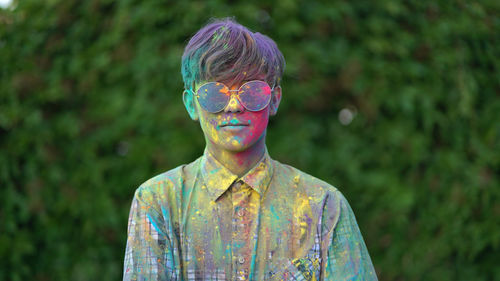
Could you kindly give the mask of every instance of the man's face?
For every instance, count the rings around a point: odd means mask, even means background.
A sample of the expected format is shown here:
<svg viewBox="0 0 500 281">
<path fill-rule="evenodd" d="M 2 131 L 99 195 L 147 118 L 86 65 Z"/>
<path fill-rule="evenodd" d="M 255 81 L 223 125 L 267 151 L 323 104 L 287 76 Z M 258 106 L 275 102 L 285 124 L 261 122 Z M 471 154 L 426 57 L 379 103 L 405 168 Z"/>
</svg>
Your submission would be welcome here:
<svg viewBox="0 0 500 281">
<path fill-rule="evenodd" d="M 232 152 L 240 152 L 246 150 L 259 142 L 264 142 L 269 116 L 276 113 L 281 97 L 281 88 L 277 86 L 271 96 L 271 100 L 268 106 L 259 111 L 249 111 L 243 106 L 237 97 L 237 94 L 232 94 L 228 103 L 224 109 L 217 113 L 213 113 L 209 112 L 202 107 L 196 97 L 185 93 L 183 97 L 186 108 L 192 119 L 199 121 L 207 142 L 207 146 L 220 150 L 224 150 Z M 232 90 L 236 90 L 247 81 L 241 83 L 232 85 L 225 83 Z M 206 81 L 195 84 L 193 90 L 196 91 Z"/>
<path fill-rule="evenodd" d="M 209 142 L 218 149 L 234 152 L 239 152 L 244 151 L 260 141 L 264 141 L 265 136 L 270 114 L 270 109 L 268 104 L 263 110 L 257 111 L 248 111 L 239 101 L 236 94 L 232 94 L 227 106 L 220 112 L 216 113 L 211 113 L 207 111 L 201 106 L 195 97 L 196 109 L 198 112 L 200 124 L 205 136 L 207 143 Z M 232 90 L 238 90 L 241 84 L 227 85 Z M 204 83 L 196 84 L 195 91 Z"/>
</svg>

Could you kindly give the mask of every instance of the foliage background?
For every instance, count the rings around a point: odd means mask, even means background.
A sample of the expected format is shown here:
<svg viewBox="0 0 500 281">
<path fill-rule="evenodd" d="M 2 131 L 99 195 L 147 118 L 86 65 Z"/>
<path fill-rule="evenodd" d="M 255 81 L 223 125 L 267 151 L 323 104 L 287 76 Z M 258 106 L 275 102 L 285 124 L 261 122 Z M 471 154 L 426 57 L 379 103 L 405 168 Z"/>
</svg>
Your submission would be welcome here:
<svg viewBox="0 0 500 281">
<path fill-rule="evenodd" d="M 16 2 L 13 8 L 0 10 L 0 280 L 120 280 L 129 207 L 135 188 L 149 177 L 193 160 L 201 154 L 204 146 L 201 129 L 188 118 L 181 101 L 180 58 L 187 40 L 211 17 L 235 16 L 238 21 L 275 39 L 288 61 L 283 84 L 284 99 L 278 116 L 271 121 L 268 136 L 268 148 L 274 158 L 294 166 L 337 186 L 348 198 L 356 214 L 380 280 L 499 280 L 500 154 L 499 1 L 314 1 L 296 0 L 262 1 L 53 0 L 45 1 L 26 0 Z M 346 108 L 355 116 L 348 125 L 339 122 L 339 111 Z"/>
</svg>

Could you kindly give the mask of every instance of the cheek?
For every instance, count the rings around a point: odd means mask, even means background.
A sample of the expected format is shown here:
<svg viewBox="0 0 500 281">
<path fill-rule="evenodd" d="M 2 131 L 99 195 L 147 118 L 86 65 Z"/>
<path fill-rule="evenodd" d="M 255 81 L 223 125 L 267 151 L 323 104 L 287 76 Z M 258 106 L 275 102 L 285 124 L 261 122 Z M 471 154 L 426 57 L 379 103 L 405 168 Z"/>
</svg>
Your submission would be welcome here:
<svg viewBox="0 0 500 281">
<path fill-rule="evenodd" d="M 219 123 L 220 123 L 218 119 L 221 119 L 217 116 L 204 115 L 200 120 L 203 126 L 208 129 L 208 128 L 212 128 L 217 127 Z"/>
<path fill-rule="evenodd" d="M 219 141 L 220 139 L 219 133 L 218 131 L 219 129 L 218 124 L 219 124 L 217 116 L 213 116 L 205 115 L 200 117 L 200 122 L 201 126 L 204 133 L 208 138 L 213 140 L 214 141 Z"/>
<path fill-rule="evenodd" d="M 207 122 L 210 127 L 218 127 L 218 123 L 217 118 L 212 118 L 207 121 L 209 122 Z"/>
<path fill-rule="evenodd" d="M 268 119 L 264 116 L 267 116 L 264 114 L 260 114 L 258 115 L 252 117 L 254 118 L 249 119 L 252 125 L 251 128 L 250 132 L 254 135 L 256 134 L 259 135 L 267 128 Z"/>
</svg>

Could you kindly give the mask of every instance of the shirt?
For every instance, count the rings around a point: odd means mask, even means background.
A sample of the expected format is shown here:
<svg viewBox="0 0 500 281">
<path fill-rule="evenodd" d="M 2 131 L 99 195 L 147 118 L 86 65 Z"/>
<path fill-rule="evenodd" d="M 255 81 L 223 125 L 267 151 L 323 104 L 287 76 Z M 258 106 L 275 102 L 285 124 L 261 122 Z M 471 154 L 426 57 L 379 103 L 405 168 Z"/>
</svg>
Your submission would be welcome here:
<svg viewBox="0 0 500 281">
<path fill-rule="evenodd" d="M 377 280 L 373 266 L 353 213 L 346 199 L 337 189 L 329 184 L 292 167 L 271 159 L 266 151 L 262 159 L 241 178 L 229 171 L 206 150 L 204 155 L 188 165 L 183 165 L 152 178 L 140 186 L 135 193 L 130 212 L 124 266 L 124 280 Z"/>
</svg>

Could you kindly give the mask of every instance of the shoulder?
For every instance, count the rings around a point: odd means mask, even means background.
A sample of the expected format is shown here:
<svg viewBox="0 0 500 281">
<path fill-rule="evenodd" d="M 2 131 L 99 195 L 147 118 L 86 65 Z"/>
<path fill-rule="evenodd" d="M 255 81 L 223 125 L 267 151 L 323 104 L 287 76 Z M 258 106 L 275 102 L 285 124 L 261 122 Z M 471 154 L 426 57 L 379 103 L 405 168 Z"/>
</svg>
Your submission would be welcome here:
<svg viewBox="0 0 500 281">
<path fill-rule="evenodd" d="M 291 185 L 296 187 L 300 190 L 306 192 L 310 197 L 320 199 L 318 198 L 331 197 L 337 197 L 342 196 L 338 189 L 334 186 L 316 177 L 309 174 L 289 165 L 278 162 L 280 161 L 273 160 L 274 165 L 274 177 L 282 183 L 286 183 L 287 185 Z"/>
<path fill-rule="evenodd" d="M 299 204 L 305 202 L 310 206 L 311 210 L 319 216 L 326 229 L 332 230 L 336 224 L 345 206 L 348 206 L 347 201 L 341 192 L 334 186 L 305 172 L 291 166 L 273 160 L 275 170 L 274 175 L 280 186 L 284 187 L 280 191 L 285 194 L 287 198 L 293 198 L 300 201 L 293 204 Z"/>
<path fill-rule="evenodd" d="M 200 158 L 188 164 L 184 164 L 155 176 L 147 180 L 138 187 L 135 191 L 134 199 L 135 199 L 144 204 L 152 206 L 160 204 L 165 204 L 169 202 L 175 201 L 175 199 L 184 187 L 186 182 L 191 180 L 195 175 L 196 168 L 200 159 Z"/>
</svg>

